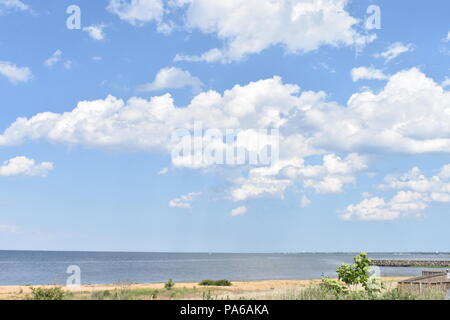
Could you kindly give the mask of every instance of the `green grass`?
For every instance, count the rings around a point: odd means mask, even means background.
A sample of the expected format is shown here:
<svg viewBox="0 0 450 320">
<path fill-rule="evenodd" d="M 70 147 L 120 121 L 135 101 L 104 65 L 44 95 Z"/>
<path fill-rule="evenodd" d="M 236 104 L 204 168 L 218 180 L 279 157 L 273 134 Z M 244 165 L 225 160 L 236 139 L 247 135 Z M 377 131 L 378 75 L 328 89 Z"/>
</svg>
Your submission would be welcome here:
<svg viewBox="0 0 450 320">
<path fill-rule="evenodd" d="M 292 292 L 272 298 L 286 300 L 444 300 L 445 293 L 441 291 L 431 289 L 425 290 L 420 293 L 412 293 L 395 289 L 389 290 L 381 294 L 370 296 L 365 291 L 351 291 L 348 293 L 336 295 L 322 287 L 318 286 L 310 287 L 296 292 Z"/>
<path fill-rule="evenodd" d="M 200 286 L 230 286 L 233 284 L 228 280 L 204 280 L 199 283 Z"/>
<path fill-rule="evenodd" d="M 55 287 L 49 288 L 35 288 L 31 287 L 31 292 L 32 290 L 31 296 L 28 298 L 31 300 L 63 300 L 70 295 L 66 292 L 60 287 L 56 286 Z"/>
<path fill-rule="evenodd" d="M 97 291 L 90 294 L 90 296 L 84 296 L 83 299 L 98 300 L 145 300 L 168 299 L 186 299 L 190 298 L 195 299 L 201 299 L 204 295 L 206 290 L 201 288 L 189 288 L 181 287 L 179 288 L 173 288 L 169 290 L 165 289 L 139 288 L 134 289 L 126 288 L 117 289 L 111 290 Z"/>
</svg>

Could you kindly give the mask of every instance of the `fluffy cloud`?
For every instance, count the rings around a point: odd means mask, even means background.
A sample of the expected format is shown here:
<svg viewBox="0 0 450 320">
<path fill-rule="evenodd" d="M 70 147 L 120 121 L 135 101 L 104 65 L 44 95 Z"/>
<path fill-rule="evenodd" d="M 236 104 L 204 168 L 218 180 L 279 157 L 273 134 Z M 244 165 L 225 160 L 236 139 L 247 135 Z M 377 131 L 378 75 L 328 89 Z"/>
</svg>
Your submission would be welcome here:
<svg viewBox="0 0 450 320">
<path fill-rule="evenodd" d="M 333 154 L 323 156 L 323 163 L 319 165 L 305 165 L 304 160 L 293 158 L 289 160 L 281 160 L 269 167 L 252 168 L 249 172 L 248 177 L 238 178 L 231 181 L 234 185 L 230 191 L 230 194 L 233 201 L 242 201 L 253 198 L 258 198 L 264 196 L 273 196 L 282 198 L 285 190 L 295 184 L 301 184 L 305 188 L 310 188 L 319 193 L 337 193 L 342 192 L 345 185 L 355 182 L 354 174 L 366 169 L 367 168 L 366 159 L 360 155 L 352 154 L 343 159 Z"/>
<path fill-rule="evenodd" d="M 229 191 L 230 198 L 237 201 L 265 196 L 281 197 L 288 188 L 297 185 L 323 193 L 341 193 L 347 185 L 354 183 L 358 173 L 367 168 L 367 161 L 363 154 L 368 152 L 417 154 L 421 153 L 450 152 L 450 93 L 416 68 L 396 73 L 389 77 L 384 88 L 376 93 L 366 89 L 351 96 L 345 107 L 328 100 L 325 92 L 302 91 L 299 86 L 285 83 L 278 77 L 252 82 L 244 86 L 238 85 L 222 93 L 214 91 L 203 92 L 194 97 L 186 107 L 176 107 L 170 93 L 146 99 L 134 97 L 125 102 L 113 96 L 100 100 L 79 102 L 76 108 L 64 113 L 43 112 L 30 118 L 19 118 L 0 135 L 0 146 L 17 145 L 29 140 L 43 139 L 67 144 L 123 150 L 140 150 L 170 153 L 179 142 L 170 139 L 177 128 L 193 132 L 196 122 L 200 121 L 205 129 L 241 129 L 240 136 L 251 136 L 259 128 L 279 129 L 279 160 L 269 166 L 251 166 L 245 175 L 231 180 L 232 186 Z M 172 164 L 179 167 L 204 168 L 211 164 L 197 163 L 174 157 Z M 308 165 L 305 160 L 314 155 L 320 155 L 324 158 L 322 164 Z M 240 145 L 249 151 L 259 149 L 251 140 Z M 211 139 L 205 142 L 225 146 L 221 140 Z"/>
<path fill-rule="evenodd" d="M 169 207 L 182 208 L 191 208 L 191 206 L 192 202 L 202 194 L 201 192 L 192 192 L 186 195 L 183 195 L 170 201 L 169 203 Z"/>
<path fill-rule="evenodd" d="M 291 154 L 302 150 L 303 155 L 319 154 L 321 150 L 344 152 L 354 152 L 372 150 L 409 153 L 450 152 L 450 93 L 415 68 L 391 76 L 383 90 L 376 93 L 367 90 L 353 94 L 345 108 L 327 100 L 324 92 L 301 91 L 297 85 L 283 84 L 279 77 L 250 83 L 245 86 L 236 86 L 222 94 L 214 91 L 204 92 L 194 97 L 188 106 L 182 109 L 175 106 L 169 94 L 154 97 L 149 100 L 134 97 L 125 102 L 110 95 L 105 100 L 81 101 L 74 110 L 61 114 L 47 112 L 38 114 L 30 119 L 19 118 L 0 137 L 0 145 L 21 143 L 25 139 L 45 139 L 73 144 L 84 144 L 94 146 L 146 149 L 166 146 L 174 129 L 179 128 L 191 129 L 195 120 L 202 121 L 205 128 L 239 128 L 243 129 L 266 128 L 280 128 L 282 135 L 282 153 Z"/>
<path fill-rule="evenodd" d="M 27 140 L 45 139 L 51 141 L 109 148 L 152 150 L 171 150 L 171 134 L 176 128 L 192 129 L 195 121 L 202 121 L 204 128 L 237 129 L 279 127 L 286 121 L 287 114 L 300 100 L 295 95 L 300 89 L 296 86 L 283 84 L 279 77 L 254 82 L 244 86 L 237 85 L 223 94 L 213 91 L 204 92 L 193 98 L 189 105 L 183 108 L 176 107 L 170 94 L 153 97 L 149 100 L 133 97 L 126 102 L 110 95 L 105 100 L 85 101 L 79 102 L 76 108 L 69 112 L 59 114 L 48 112 L 40 113 L 29 119 L 19 117 L 0 137 L 0 145 L 10 145 L 19 144 Z"/>
<path fill-rule="evenodd" d="M 191 130 L 195 121 L 202 121 L 204 128 L 233 129 L 279 128 L 281 137 L 280 146 L 281 158 L 287 159 L 292 156 L 303 157 L 322 153 L 379 151 L 411 154 L 450 151 L 450 93 L 415 68 L 391 76 L 383 90 L 377 93 L 366 90 L 355 94 L 349 99 L 346 108 L 328 100 L 324 92 L 301 91 L 297 85 L 284 84 L 280 77 L 252 82 L 244 86 L 237 85 L 221 94 L 215 91 L 201 92 L 184 108 L 176 107 L 170 94 L 155 96 L 148 100 L 134 97 L 125 102 L 110 95 L 105 100 L 83 101 L 71 111 L 60 114 L 48 112 L 40 113 L 29 119 L 19 117 L 0 137 L 0 145 L 10 145 L 19 144 L 26 140 L 46 139 L 52 141 L 110 148 L 150 150 L 154 149 L 167 150 L 173 146 L 170 141 L 172 132 L 178 128 Z"/>
<path fill-rule="evenodd" d="M 360 67 L 356 68 L 351 69 L 351 75 L 353 83 L 354 82 L 365 79 L 370 80 L 386 80 L 388 77 L 380 70 L 370 67 Z"/>
<path fill-rule="evenodd" d="M 121 19 L 133 25 L 143 25 L 148 22 L 153 21 L 160 21 L 164 14 L 164 8 L 162 0 L 110 0 L 107 9 L 112 13 L 117 15 Z"/>
<path fill-rule="evenodd" d="M 31 71 L 28 67 L 19 67 L 16 65 L 10 62 L 6 61 L 0 61 L 0 75 L 2 75 L 7 78 L 8 81 L 14 84 L 16 84 L 20 82 L 28 82 L 33 76 L 33 75 Z"/>
<path fill-rule="evenodd" d="M 92 39 L 100 41 L 105 39 L 105 36 L 104 31 L 105 25 L 101 24 L 97 25 L 93 25 L 86 27 L 83 28 L 83 31 L 87 32 Z"/>
<path fill-rule="evenodd" d="M 160 91 L 166 89 L 177 89 L 186 87 L 190 87 L 196 92 L 200 91 L 203 84 L 199 78 L 193 76 L 187 71 L 178 68 L 172 67 L 168 67 L 160 70 L 156 76 L 153 82 L 143 85 L 138 89 L 141 91 Z"/>
<path fill-rule="evenodd" d="M 390 175 L 385 178 L 385 184 L 380 186 L 381 188 L 398 191 L 392 199 L 387 202 L 383 199 L 379 197 L 373 197 L 369 199 L 364 199 L 360 204 L 348 206 L 345 211 L 341 212 L 344 219 L 374 220 L 394 220 L 406 215 L 419 215 L 431 204 L 437 202 L 446 203 L 450 202 L 450 165 L 445 165 L 441 169 L 439 174 L 428 178 L 423 174 L 419 168 L 415 167 L 408 172 L 398 177 Z"/>
<path fill-rule="evenodd" d="M 16 157 L 4 162 L 0 167 L 0 176 L 35 176 L 46 177 L 49 172 L 53 169 L 53 164 L 49 162 L 45 162 L 38 164 L 35 163 L 35 160 L 20 156 L 21 157 Z"/>
<path fill-rule="evenodd" d="M 281 45 L 287 53 L 296 53 L 313 51 L 324 45 L 339 46 L 359 46 L 373 40 L 374 36 L 365 36 L 354 30 L 359 21 L 345 10 L 348 0 L 282 0 L 278 1 L 266 0 L 249 0 L 245 1 L 237 0 L 220 1 L 198 0 L 178 0 L 179 5 L 187 5 L 187 26 L 207 34 L 213 34 L 227 43 L 224 49 L 214 48 L 199 56 L 178 55 L 175 60 L 202 61 L 212 62 L 216 61 L 227 62 L 239 60 L 251 54 L 257 53 L 275 45 Z"/>
<path fill-rule="evenodd" d="M 323 157 L 323 163 L 319 165 L 304 165 L 303 161 L 296 165 L 290 164 L 281 170 L 281 174 L 293 180 L 301 180 L 306 188 L 311 188 L 320 193 L 338 193 L 343 191 L 344 186 L 355 182 L 353 175 L 358 172 L 367 169 L 367 159 L 364 157 L 357 154 L 349 154 L 346 158 L 342 159 L 338 156 L 334 154 L 330 154 Z"/>
<path fill-rule="evenodd" d="M 413 48 L 412 44 L 406 44 L 406 45 L 400 42 L 396 42 L 389 46 L 386 51 L 380 53 L 375 55 L 375 57 L 382 58 L 384 58 L 386 63 L 387 63 L 396 58 L 400 55 L 407 52 L 412 50 Z"/>
<path fill-rule="evenodd" d="M 282 198 L 285 190 L 292 185 L 292 181 L 285 179 L 276 179 L 269 176 L 260 176 L 252 172 L 249 177 L 242 178 L 236 179 L 232 182 L 236 185 L 230 190 L 230 194 L 233 201 L 242 201 L 253 198 L 259 198 L 263 196 L 274 196 Z"/>
<path fill-rule="evenodd" d="M 310 132 L 306 136 L 316 148 L 336 149 L 341 151 L 356 152 L 364 152 L 371 151 L 415 154 L 419 153 L 440 152 L 450 152 L 450 93 L 415 68 L 391 75 L 384 89 L 376 94 L 368 90 L 354 94 L 349 100 L 346 108 L 319 101 L 314 106 L 297 116 L 300 130 Z"/>
<path fill-rule="evenodd" d="M 384 199 L 376 197 L 368 199 L 365 199 L 357 205 L 352 205 L 348 206 L 346 210 L 341 217 L 346 220 L 349 220 L 355 217 L 360 220 L 372 221 L 391 220 L 398 218 L 401 214 L 399 212 L 391 210 L 389 205 L 385 203 Z"/>
<path fill-rule="evenodd" d="M 246 206 L 243 206 L 236 208 L 231 211 L 230 214 L 232 216 L 236 216 L 243 215 L 247 213 L 248 209 Z"/>
</svg>

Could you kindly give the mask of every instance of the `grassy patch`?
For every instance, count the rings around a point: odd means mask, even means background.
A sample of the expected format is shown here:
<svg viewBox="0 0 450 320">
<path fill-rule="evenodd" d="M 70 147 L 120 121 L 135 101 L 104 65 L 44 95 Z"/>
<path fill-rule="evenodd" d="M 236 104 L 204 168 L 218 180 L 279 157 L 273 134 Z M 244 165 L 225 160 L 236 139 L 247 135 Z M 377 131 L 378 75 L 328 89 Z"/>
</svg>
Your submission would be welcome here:
<svg viewBox="0 0 450 320">
<path fill-rule="evenodd" d="M 228 280 L 204 280 L 199 283 L 200 286 L 230 286 L 233 284 Z"/>
<path fill-rule="evenodd" d="M 111 290 L 97 291 L 90 294 L 90 297 L 84 297 L 93 300 L 155 300 L 162 299 L 160 300 L 175 299 L 196 299 L 200 300 L 204 295 L 205 289 L 199 288 L 190 288 L 180 287 L 178 288 L 173 288 L 169 290 L 165 289 L 145 288 L 124 288 Z"/>
<path fill-rule="evenodd" d="M 66 298 L 67 294 L 61 287 L 44 288 L 40 287 L 36 288 L 31 287 L 31 291 L 32 291 L 31 295 L 29 298 L 32 300 L 62 300 Z"/>
<path fill-rule="evenodd" d="M 425 290 L 420 293 L 414 293 L 403 291 L 396 289 L 389 290 L 377 295 L 370 295 L 366 292 L 362 290 L 358 290 L 346 292 L 339 294 L 321 286 L 314 286 L 312 287 L 306 288 L 296 292 L 287 293 L 278 297 L 273 297 L 273 298 L 285 300 L 443 300 L 445 296 L 445 293 L 441 291 L 431 289 Z"/>
</svg>

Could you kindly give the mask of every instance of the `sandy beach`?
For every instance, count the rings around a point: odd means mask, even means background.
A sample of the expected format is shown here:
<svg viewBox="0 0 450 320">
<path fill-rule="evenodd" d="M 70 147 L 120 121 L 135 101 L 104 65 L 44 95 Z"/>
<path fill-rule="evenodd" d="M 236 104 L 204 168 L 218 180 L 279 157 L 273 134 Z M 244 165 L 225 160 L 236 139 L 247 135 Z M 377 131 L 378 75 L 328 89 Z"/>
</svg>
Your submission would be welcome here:
<svg viewBox="0 0 450 320">
<path fill-rule="evenodd" d="M 92 299 L 96 293 L 111 292 L 115 291 L 120 292 L 126 291 L 135 293 L 136 299 L 202 299 L 206 296 L 218 299 L 237 299 L 241 298 L 250 299 L 276 299 L 285 297 L 306 288 L 320 284 L 321 279 L 312 279 L 310 280 L 277 280 L 255 281 L 241 282 L 243 281 L 232 282 L 232 286 L 226 287 L 207 287 L 201 286 L 197 283 L 188 282 L 176 283 L 173 290 L 164 290 L 164 283 L 144 284 L 129 284 L 131 283 L 109 284 L 83 285 L 77 288 L 63 287 L 63 289 L 69 293 L 72 299 Z M 6 300 L 27 299 L 32 292 L 30 288 L 39 288 L 37 287 L 49 288 L 55 286 L 0 286 L 0 300 Z M 398 281 L 405 279 L 405 277 L 385 277 L 383 279 L 388 289 L 395 289 Z"/>
</svg>

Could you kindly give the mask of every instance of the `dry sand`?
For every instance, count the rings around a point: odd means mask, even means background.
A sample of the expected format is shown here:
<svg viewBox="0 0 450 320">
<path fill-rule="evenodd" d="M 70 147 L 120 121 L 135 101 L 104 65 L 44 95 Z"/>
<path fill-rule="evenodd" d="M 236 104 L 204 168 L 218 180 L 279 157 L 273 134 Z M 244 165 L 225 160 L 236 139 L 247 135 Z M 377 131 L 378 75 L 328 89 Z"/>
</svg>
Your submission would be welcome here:
<svg viewBox="0 0 450 320">
<path fill-rule="evenodd" d="M 217 291 L 217 296 L 235 298 L 244 297 L 249 298 L 268 297 L 285 293 L 316 285 L 320 283 L 320 279 L 314 279 L 310 280 L 271 280 L 263 281 L 233 282 L 233 285 L 229 287 L 211 287 L 211 290 Z M 76 292 L 89 293 L 97 291 L 120 289 L 164 289 L 164 283 L 158 284 L 121 284 L 99 285 L 83 285 L 78 288 L 70 288 L 64 287 L 65 290 Z M 51 286 L 0 286 L 0 299 L 25 299 L 31 292 L 31 287 L 53 287 Z M 395 288 L 398 281 L 405 279 L 405 277 L 384 277 L 383 279 L 389 288 Z M 176 288 L 200 288 L 198 283 L 176 283 Z"/>
</svg>

